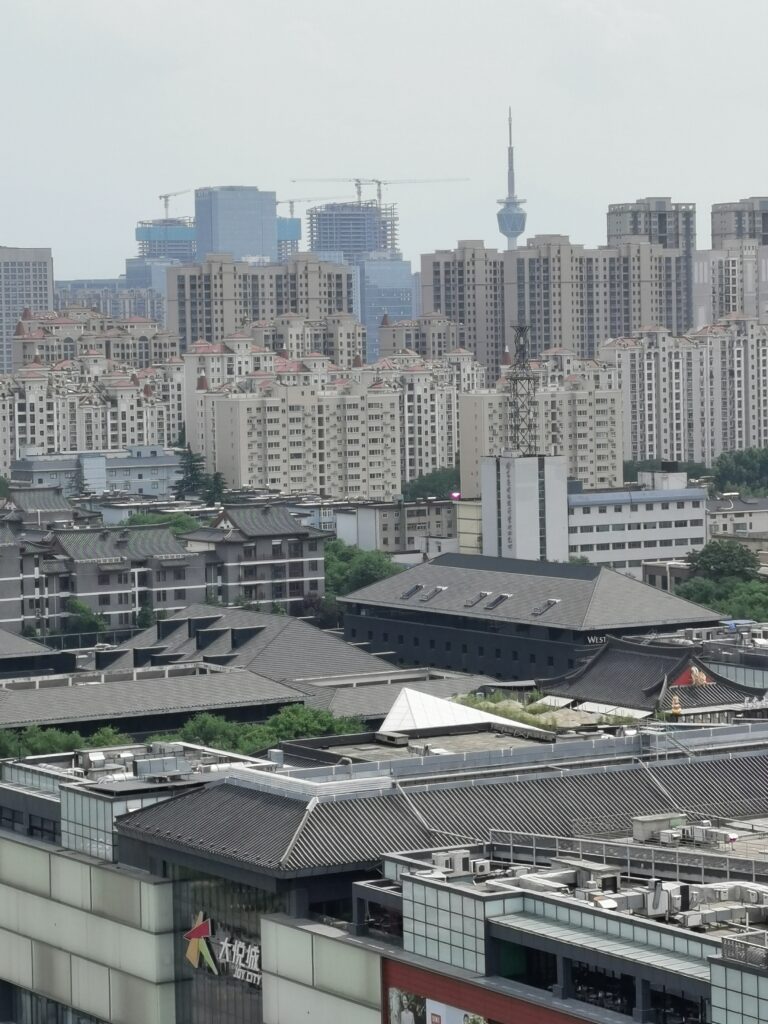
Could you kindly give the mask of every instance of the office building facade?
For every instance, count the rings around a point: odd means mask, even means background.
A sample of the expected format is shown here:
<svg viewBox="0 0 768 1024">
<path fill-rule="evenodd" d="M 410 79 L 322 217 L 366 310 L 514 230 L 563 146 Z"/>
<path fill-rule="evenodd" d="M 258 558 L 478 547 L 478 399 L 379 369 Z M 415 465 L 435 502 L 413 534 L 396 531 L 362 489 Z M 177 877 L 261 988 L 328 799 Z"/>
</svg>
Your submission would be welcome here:
<svg viewBox="0 0 768 1024">
<path fill-rule="evenodd" d="M 360 316 L 365 327 L 367 340 L 366 361 L 372 362 L 379 356 L 381 323 L 385 317 L 391 320 L 409 319 L 412 315 L 412 275 L 410 262 L 402 259 L 399 253 L 370 253 L 357 262 L 360 278 Z"/>
<path fill-rule="evenodd" d="M 278 257 L 276 192 L 262 191 L 254 186 L 220 186 L 195 190 L 196 253 L 201 260 L 206 260 L 209 254 L 227 253 L 236 261 L 249 257 L 261 257 L 273 263 Z"/>
<path fill-rule="evenodd" d="M 16 248 L 0 246 L 0 372 L 9 373 L 13 368 L 13 339 L 17 325 L 25 309 L 37 311 L 53 309 L 53 261 L 50 248 Z"/>
</svg>

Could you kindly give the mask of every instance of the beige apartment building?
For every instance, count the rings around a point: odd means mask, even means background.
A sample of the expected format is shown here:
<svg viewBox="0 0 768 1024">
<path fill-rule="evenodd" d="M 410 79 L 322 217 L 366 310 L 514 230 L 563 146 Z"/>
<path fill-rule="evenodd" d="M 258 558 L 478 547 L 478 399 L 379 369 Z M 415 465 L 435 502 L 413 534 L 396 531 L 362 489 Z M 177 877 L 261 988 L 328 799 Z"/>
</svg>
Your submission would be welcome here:
<svg viewBox="0 0 768 1024">
<path fill-rule="evenodd" d="M 293 312 L 311 320 L 320 320 L 339 313 L 353 313 L 355 304 L 356 273 L 353 267 L 325 262 L 310 253 L 298 254 L 286 263 L 262 265 L 234 261 L 229 255 L 218 255 L 199 264 L 170 267 L 167 273 L 167 325 L 169 332 L 179 336 L 182 350 L 186 350 L 194 341 L 203 340 L 215 343 L 255 321 L 269 321 Z"/>
<path fill-rule="evenodd" d="M 630 338 L 613 339 L 600 347 L 600 357 L 616 366 L 623 402 L 623 426 L 625 459 L 657 459 L 699 462 L 710 466 L 721 452 L 768 446 L 768 327 L 753 319 L 733 316 L 679 338 L 661 329 L 646 330 Z"/>
<path fill-rule="evenodd" d="M 768 323 L 768 247 L 751 238 L 722 239 L 720 249 L 700 250 L 694 255 L 694 282 L 693 286 L 694 326 L 698 328 L 715 323 L 725 317 L 734 314 Z"/>
<path fill-rule="evenodd" d="M 410 350 L 425 359 L 434 359 L 439 358 L 456 349 L 465 347 L 465 330 L 463 325 L 438 313 L 426 313 L 412 319 L 389 322 L 382 322 L 379 329 L 379 355 L 383 357 L 395 354 L 403 350 Z"/>
<path fill-rule="evenodd" d="M 464 332 L 463 346 L 473 353 L 494 380 L 502 361 L 505 339 L 504 253 L 486 247 L 481 240 L 459 241 L 456 250 L 441 250 L 421 256 L 422 314 L 436 314 L 463 326 Z"/>
<path fill-rule="evenodd" d="M 582 358 L 593 357 L 601 341 L 633 332 L 647 325 L 665 325 L 673 332 L 682 331 L 685 325 L 685 310 L 681 252 L 642 240 L 626 241 L 618 245 L 588 249 L 561 235 L 538 235 L 504 256 L 504 303 L 507 325 L 526 324 L 529 328 L 529 351 L 534 357 L 551 348 L 573 349 Z"/>
<path fill-rule="evenodd" d="M 555 350 L 544 354 L 543 359 L 532 364 L 538 378 L 536 395 L 538 450 L 542 453 L 565 456 L 567 477 L 581 481 L 586 490 L 620 486 L 623 482 L 622 396 L 618 389 L 615 369 L 593 360 L 580 360 L 573 351 Z M 486 456 L 496 456 L 511 448 L 513 437 L 513 406 L 503 373 L 497 389 L 459 395 L 459 418 L 461 489 L 464 500 L 480 496 L 480 459 Z"/>
<path fill-rule="evenodd" d="M 315 320 L 291 313 L 266 322 L 262 321 L 251 324 L 249 330 L 255 345 L 284 355 L 289 359 L 298 360 L 317 354 L 327 357 L 337 366 L 344 369 L 361 364 L 366 348 L 366 328 L 350 313 L 339 313 Z"/>
</svg>

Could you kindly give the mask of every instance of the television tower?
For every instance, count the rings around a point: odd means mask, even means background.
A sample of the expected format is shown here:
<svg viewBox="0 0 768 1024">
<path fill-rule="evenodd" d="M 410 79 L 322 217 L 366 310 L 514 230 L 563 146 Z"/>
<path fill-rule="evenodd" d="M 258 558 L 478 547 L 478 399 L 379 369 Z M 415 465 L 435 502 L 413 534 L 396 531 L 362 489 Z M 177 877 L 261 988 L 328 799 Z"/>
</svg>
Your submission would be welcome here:
<svg viewBox="0 0 768 1024">
<path fill-rule="evenodd" d="M 512 115 L 510 106 L 508 117 L 508 175 L 507 198 L 498 201 L 502 208 L 497 213 L 497 219 L 500 232 L 507 238 L 507 248 L 511 250 L 516 249 L 518 237 L 523 234 L 526 224 L 526 213 L 522 206 L 525 200 L 518 199 L 515 193 L 514 152 L 512 141 Z"/>
</svg>

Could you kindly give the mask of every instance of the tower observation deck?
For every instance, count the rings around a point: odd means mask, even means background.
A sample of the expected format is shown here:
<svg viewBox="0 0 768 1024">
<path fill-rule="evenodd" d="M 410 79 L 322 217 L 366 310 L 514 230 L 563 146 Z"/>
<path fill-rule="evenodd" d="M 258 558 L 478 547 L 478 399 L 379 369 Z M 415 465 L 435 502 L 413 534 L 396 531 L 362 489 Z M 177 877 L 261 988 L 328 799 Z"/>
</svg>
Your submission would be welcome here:
<svg viewBox="0 0 768 1024">
<path fill-rule="evenodd" d="M 508 119 L 508 193 L 506 199 L 499 200 L 501 208 L 497 213 L 497 219 L 500 232 L 507 238 L 507 249 L 513 249 L 517 248 L 517 239 L 524 233 L 526 222 L 526 213 L 522 205 L 525 201 L 516 197 L 515 190 L 514 159 L 514 149 L 512 143 L 512 116 L 510 107 Z"/>
</svg>

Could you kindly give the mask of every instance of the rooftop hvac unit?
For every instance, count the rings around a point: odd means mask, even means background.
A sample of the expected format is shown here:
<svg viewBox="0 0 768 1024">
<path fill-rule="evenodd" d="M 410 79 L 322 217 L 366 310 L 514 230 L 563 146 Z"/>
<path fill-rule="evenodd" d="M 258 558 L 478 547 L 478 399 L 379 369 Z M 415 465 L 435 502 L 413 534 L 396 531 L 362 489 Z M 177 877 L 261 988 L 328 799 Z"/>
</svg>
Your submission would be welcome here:
<svg viewBox="0 0 768 1024">
<path fill-rule="evenodd" d="M 451 854 L 443 851 L 432 853 L 432 866 L 444 871 L 453 871 L 453 862 Z"/>
<path fill-rule="evenodd" d="M 470 864 L 470 868 L 473 874 L 478 875 L 488 875 L 491 871 L 491 861 L 487 859 L 473 859 Z"/>
<path fill-rule="evenodd" d="M 451 855 L 452 863 L 452 870 L 458 874 L 470 872 L 470 851 L 465 849 L 463 850 L 454 850 Z"/>
<path fill-rule="evenodd" d="M 409 742 L 409 738 L 406 734 L 388 731 L 386 732 L 378 732 L 376 735 L 376 741 L 383 744 L 398 747 L 407 746 Z"/>
</svg>

